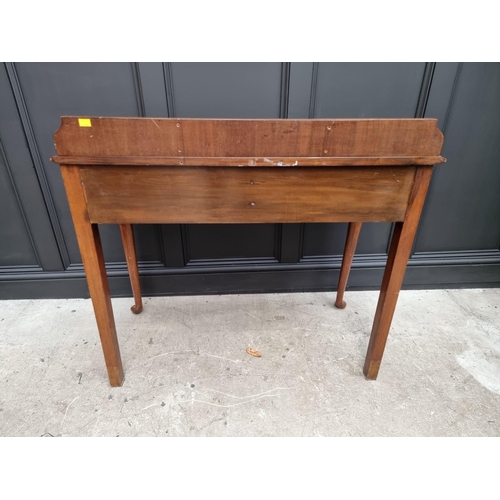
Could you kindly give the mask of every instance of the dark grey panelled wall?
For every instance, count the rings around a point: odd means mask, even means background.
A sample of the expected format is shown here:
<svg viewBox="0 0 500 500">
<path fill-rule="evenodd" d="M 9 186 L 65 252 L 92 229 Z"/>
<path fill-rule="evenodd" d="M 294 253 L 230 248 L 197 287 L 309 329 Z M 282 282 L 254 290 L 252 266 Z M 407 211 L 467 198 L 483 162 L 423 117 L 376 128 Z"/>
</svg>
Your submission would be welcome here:
<svg viewBox="0 0 500 500">
<path fill-rule="evenodd" d="M 449 162 L 436 168 L 405 280 L 405 288 L 500 286 L 500 64 L 478 63 L 36 63 L 7 63 L 0 65 L 0 298 L 88 297 L 88 291 L 59 169 L 48 160 L 54 154 L 52 136 L 62 115 L 278 118 L 402 117 L 436 117 L 445 135 L 444 155 Z M 146 295 L 278 291 L 329 290 L 335 289 L 346 230 L 346 224 L 241 225 L 143 225 L 135 227 L 143 289 Z M 358 289 L 379 288 L 392 228 L 390 224 L 364 224 L 349 286 Z M 113 295 L 130 295 L 130 291 L 118 229 L 113 226 L 100 226 Z"/>
</svg>

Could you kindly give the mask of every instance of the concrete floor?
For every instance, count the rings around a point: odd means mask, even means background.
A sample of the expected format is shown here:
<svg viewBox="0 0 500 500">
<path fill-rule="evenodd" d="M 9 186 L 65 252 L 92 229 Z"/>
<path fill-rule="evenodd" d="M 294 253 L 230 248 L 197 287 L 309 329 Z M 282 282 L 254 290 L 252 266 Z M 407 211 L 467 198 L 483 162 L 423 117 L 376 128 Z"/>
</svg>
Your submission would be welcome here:
<svg viewBox="0 0 500 500">
<path fill-rule="evenodd" d="M 0 301 L 0 436 L 500 436 L 500 289 L 469 290 L 405 291 L 401 293 L 378 381 L 367 382 L 361 372 L 378 294 L 374 292 L 351 292 L 346 294 L 347 308 L 339 311 L 333 307 L 334 293 L 283 294 L 146 298 L 144 312 L 137 316 L 130 312 L 131 299 L 113 299 L 114 308 L 126 377 L 122 388 L 109 387 L 90 300 Z M 262 352 L 261 359 L 245 353 L 247 346 Z"/>
</svg>

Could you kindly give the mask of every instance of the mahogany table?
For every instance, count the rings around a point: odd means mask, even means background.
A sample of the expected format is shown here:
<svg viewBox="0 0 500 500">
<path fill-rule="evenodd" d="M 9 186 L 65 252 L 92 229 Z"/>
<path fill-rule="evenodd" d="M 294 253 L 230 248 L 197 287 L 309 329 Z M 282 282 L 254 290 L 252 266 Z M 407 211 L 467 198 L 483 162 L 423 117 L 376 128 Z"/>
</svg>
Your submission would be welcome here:
<svg viewBox="0 0 500 500">
<path fill-rule="evenodd" d="M 111 386 L 121 386 L 124 376 L 99 232 L 97 224 L 119 224 L 135 301 L 132 311 L 139 314 L 143 309 L 132 224 L 147 223 L 269 223 L 348 222 L 349 226 L 335 304 L 339 308 L 345 308 L 343 297 L 362 221 L 387 221 L 395 224 L 363 371 L 367 379 L 376 379 L 381 362 L 394 311 L 434 165 L 446 161 L 440 156 L 443 140 L 435 119 L 285 120 L 247 120 L 213 119 L 64 117 L 54 136 L 57 155 L 51 159 L 60 166 L 84 266 Z"/>
</svg>

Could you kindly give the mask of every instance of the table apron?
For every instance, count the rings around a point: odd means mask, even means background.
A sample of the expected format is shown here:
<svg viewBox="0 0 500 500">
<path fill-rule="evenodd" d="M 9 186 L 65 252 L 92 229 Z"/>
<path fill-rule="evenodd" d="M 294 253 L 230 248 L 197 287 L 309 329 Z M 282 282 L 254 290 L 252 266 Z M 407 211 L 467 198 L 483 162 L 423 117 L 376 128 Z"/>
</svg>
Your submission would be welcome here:
<svg viewBox="0 0 500 500">
<path fill-rule="evenodd" d="M 84 166 L 79 168 L 91 223 L 256 223 L 402 221 L 405 215 L 417 168 L 413 166 L 369 167 L 304 167 L 251 168 L 189 167 Z"/>
</svg>

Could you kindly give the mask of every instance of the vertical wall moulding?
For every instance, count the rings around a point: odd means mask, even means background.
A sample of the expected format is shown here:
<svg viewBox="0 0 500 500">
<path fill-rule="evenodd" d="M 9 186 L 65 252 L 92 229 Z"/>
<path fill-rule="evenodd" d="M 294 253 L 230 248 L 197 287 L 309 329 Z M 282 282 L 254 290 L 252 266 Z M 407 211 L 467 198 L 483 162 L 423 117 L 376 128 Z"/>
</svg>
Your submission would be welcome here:
<svg viewBox="0 0 500 500">
<path fill-rule="evenodd" d="M 414 117 L 417 118 L 424 118 L 432 83 L 436 62 L 427 62 L 425 64 L 421 87 L 417 101 L 416 109 Z"/>
<path fill-rule="evenodd" d="M 429 97 L 432 85 L 432 79 L 434 74 L 436 63 L 426 63 L 423 78 L 416 109 L 415 118 L 424 118 Z M 446 139 L 446 128 L 456 93 L 459 78 L 461 71 L 462 63 L 459 63 L 455 76 L 447 107 L 445 116 L 442 124 L 440 128 Z M 415 249 L 418 243 L 419 234 L 421 229 L 421 224 L 419 224 L 415 236 L 408 264 L 408 266 L 415 265 L 422 265 L 422 260 L 415 258 Z M 431 197 L 433 190 L 432 178 L 429 186 L 427 198 Z M 434 179 L 438 174 L 435 170 L 433 174 Z M 425 206 L 424 204 L 423 215 L 425 212 Z M 391 236 L 389 243 L 392 238 L 392 230 L 391 232 Z M 393 224 L 391 228 L 395 228 Z"/>
<path fill-rule="evenodd" d="M 414 118 L 424 118 L 431 89 L 436 63 L 434 62 L 426 62 L 424 68 L 423 75 L 416 106 Z M 408 263 L 410 262 L 414 254 L 414 250 L 417 242 L 420 224 L 415 235 Z M 392 224 L 390 233 L 386 249 L 386 254 L 388 254 L 394 230 L 394 224 Z"/>
<path fill-rule="evenodd" d="M 280 101 L 279 118 L 288 119 L 289 98 L 290 88 L 290 81 L 291 63 L 287 62 L 281 62 L 281 70 Z"/>
<path fill-rule="evenodd" d="M 290 85 L 291 63 L 287 62 L 282 62 L 281 65 L 280 91 L 279 112 L 279 118 L 288 119 L 289 107 Z M 284 235 L 283 224 L 275 224 L 275 257 L 278 262 L 280 262 L 282 258 L 282 249 L 284 246 L 283 237 Z"/>
<path fill-rule="evenodd" d="M 6 155 L 1 138 L 0 139 L 0 156 L 4 163 L 11 186 L 25 226 L 27 234 L 37 262 L 38 266 L 22 266 L 23 271 L 29 272 L 34 270 L 38 271 L 42 270 L 40 257 L 37 249 L 30 229 L 25 210 L 20 197 L 18 189 L 13 176 L 11 166 Z"/>
<path fill-rule="evenodd" d="M 446 134 L 447 126 L 456 95 L 461 73 L 462 71 L 463 64 L 464 63 L 460 62 L 457 69 L 452 89 L 450 98 L 443 123 L 441 129 L 444 135 Z"/>
<path fill-rule="evenodd" d="M 134 83 L 134 87 L 136 92 L 136 99 L 138 111 L 138 115 L 141 117 L 147 117 L 143 85 L 141 76 L 140 65 L 136 62 L 131 62 Z M 161 227 L 160 225 L 156 224 L 154 226 L 155 236 L 160 253 L 161 263 L 166 267 L 166 262 L 165 249 Z M 141 268 L 141 263 L 139 263 L 139 268 Z"/>
<path fill-rule="evenodd" d="M 286 252 L 286 257 L 282 254 L 286 262 L 300 262 L 303 258 L 303 252 L 305 229 L 305 225 L 303 222 L 293 226 L 297 226 L 292 230 L 287 230 L 288 241 L 292 242 L 293 241 L 296 247 L 296 260 L 292 257 L 291 252 Z M 315 113 L 316 97 L 317 79 L 319 63 L 313 62 L 312 66 L 311 83 L 309 97 L 309 103 L 308 118 L 314 118 Z"/>
<path fill-rule="evenodd" d="M 142 117 L 146 116 L 144 96 L 142 83 L 140 69 L 138 62 L 131 63 L 134 83 L 134 87 L 136 92 L 136 98 L 138 110 L 138 116 Z"/>
<path fill-rule="evenodd" d="M 310 92 L 309 111 L 308 118 L 311 119 L 315 117 L 316 95 L 317 89 L 318 73 L 319 67 L 319 63 L 315 62 L 314 61 L 312 69 L 311 86 Z"/>
<path fill-rule="evenodd" d="M 20 117 L 28 148 L 35 170 L 54 235 L 62 262 L 65 269 L 68 269 L 70 265 L 70 258 L 51 192 L 45 172 L 29 115 L 15 65 L 14 63 L 5 63 L 7 74 L 11 87 L 18 112 Z"/>
<path fill-rule="evenodd" d="M 309 107 L 309 111 L 308 118 L 311 119 L 315 117 L 316 99 L 319 63 L 313 62 L 312 70 L 311 83 L 310 96 Z M 305 232 L 305 224 L 301 222 L 300 226 L 299 245 L 299 261 L 304 258 L 303 252 Z M 340 268 L 340 260 L 338 264 L 336 267 Z"/>
<path fill-rule="evenodd" d="M 174 89 L 172 69 L 172 62 L 164 62 L 162 63 L 167 109 L 167 117 L 172 118 L 176 116 L 175 107 Z M 183 260 L 183 265 L 186 266 L 189 261 L 189 242 L 186 225 L 182 224 L 179 225 Z M 166 255 L 164 258 L 166 263 Z"/>
<path fill-rule="evenodd" d="M 415 267 L 420 266 L 447 265 L 451 266 L 456 265 L 486 265 L 491 264 L 495 265 L 500 263 L 500 248 L 498 249 L 453 251 L 449 252 L 445 251 L 437 251 L 414 254 L 412 248 L 412 254 L 408 265 Z M 462 72 L 464 63 L 458 62 L 446 109 L 440 128 L 444 135 L 446 145 L 446 132 L 454 107 L 458 90 L 460 86 Z M 428 193 L 428 198 L 432 197 L 433 189 L 433 183 L 431 182 Z M 415 236 L 414 249 L 417 243 L 420 227 L 420 225 Z M 433 177 L 439 176 L 439 171 L 435 171 Z M 425 109 L 423 117 L 425 117 Z"/>
<path fill-rule="evenodd" d="M 176 115 L 175 109 L 174 94 L 173 78 L 172 73 L 172 63 L 168 62 L 162 63 L 163 67 L 164 81 L 166 95 L 167 105 L 167 117 L 175 117 Z"/>
</svg>

